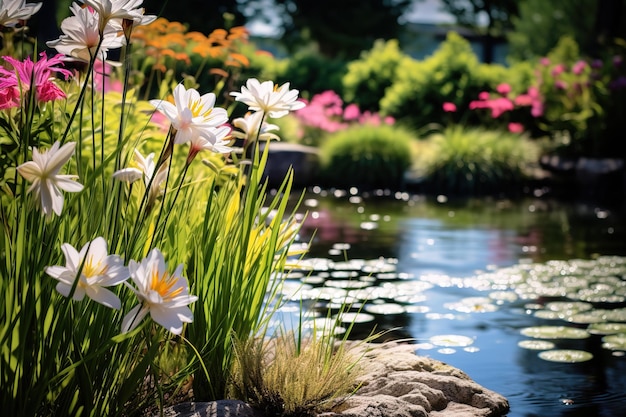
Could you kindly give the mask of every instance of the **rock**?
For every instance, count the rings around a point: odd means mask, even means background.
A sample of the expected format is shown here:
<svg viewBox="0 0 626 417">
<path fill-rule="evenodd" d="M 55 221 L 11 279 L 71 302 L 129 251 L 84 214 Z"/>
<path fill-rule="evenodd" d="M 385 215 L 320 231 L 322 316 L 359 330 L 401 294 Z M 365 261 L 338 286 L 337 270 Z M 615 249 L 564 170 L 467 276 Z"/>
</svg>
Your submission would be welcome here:
<svg viewBox="0 0 626 417">
<path fill-rule="evenodd" d="M 365 351 L 361 364 L 368 371 L 361 380 L 362 386 L 357 393 L 329 413 L 324 413 L 325 417 L 379 416 L 383 417 L 402 416 L 452 417 L 471 417 L 504 416 L 509 409 L 508 401 L 502 396 L 479 385 L 463 372 L 442 362 L 416 355 L 414 346 L 407 344 L 387 343 Z M 365 344 L 365 349 L 373 347 Z"/>
<path fill-rule="evenodd" d="M 263 414 L 249 405 L 242 401 L 236 400 L 219 400 L 210 402 L 190 402 L 178 404 L 164 409 L 163 417 L 262 417 Z"/>
<path fill-rule="evenodd" d="M 338 402 L 330 411 L 322 413 L 317 417 L 491 417 L 504 416 L 509 410 L 508 401 L 502 396 L 481 386 L 460 370 L 436 360 L 416 355 L 414 345 L 390 342 L 377 345 L 355 342 L 350 350 L 361 356 L 360 364 L 366 372 L 360 379 L 361 386 L 357 392 L 343 401 Z M 187 403 L 166 409 L 165 417 L 263 417 L 246 404 L 239 401 L 218 401 L 209 403 Z"/>
<path fill-rule="evenodd" d="M 268 181 L 269 188 L 278 188 L 283 181 L 290 167 L 293 167 L 294 175 L 293 186 L 296 188 L 304 188 L 315 183 L 317 179 L 319 168 L 319 157 L 317 148 L 313 147 L 290 143 L 278 142 L 271 142 L 267 163 L 264 172 L 264 176 Z"/>
</svg>

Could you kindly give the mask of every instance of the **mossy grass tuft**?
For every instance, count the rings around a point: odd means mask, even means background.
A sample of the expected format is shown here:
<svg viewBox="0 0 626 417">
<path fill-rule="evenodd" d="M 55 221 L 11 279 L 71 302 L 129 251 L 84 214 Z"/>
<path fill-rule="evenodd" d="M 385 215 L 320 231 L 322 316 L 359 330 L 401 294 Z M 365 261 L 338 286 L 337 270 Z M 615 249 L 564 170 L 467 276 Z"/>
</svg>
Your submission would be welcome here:
<svg viewBox="0 0 626 417">
<path fill-rule="evenodd" d="M 237 355 L 231 381 L 231 393 L 234 397 L 244 400 L 269 415 L 288 417 L 305 417 L 329 409 L 349 397 L 359 387 L 358 378 L 364 373 L 358 362 L 363 352 L 358 353 L 348 344 L 344 338 L 336 343 L 331 335 L 314 332 L 307 336 L 289 331 L 284 331 L 271 338 L 252 338 L 239 342 L 235 349 Z"/>
<path fill-rule="evenodd" d="M 512 189 L 518 189 L 529 177 L 529 171 L 532 166 L 537 164 L 540 152 L 539 144 L 520 135 L 500 130 L 489 130 L 482 128 L 454 125 L 429 135 L 416 145 L 416 156 L 413 162 L 412 174 L 419 179 L 425 190 L 462 195 L 488 194 L 502 192 Z"/>
<path fill-rule="evenodd" d="M 405 172 L 411 164 L 411 143 L 415 136 L 411 131 L 397 125 L 382 125 L 376 126 L 365 124 L 352 127 L 329 135 L 320 148 L 321 167 L 323 180 L 334 186 L 341 187 L 356 186 L 363 189 L 384 188 L 396 188 L 401 187 Z"/>
</svg>

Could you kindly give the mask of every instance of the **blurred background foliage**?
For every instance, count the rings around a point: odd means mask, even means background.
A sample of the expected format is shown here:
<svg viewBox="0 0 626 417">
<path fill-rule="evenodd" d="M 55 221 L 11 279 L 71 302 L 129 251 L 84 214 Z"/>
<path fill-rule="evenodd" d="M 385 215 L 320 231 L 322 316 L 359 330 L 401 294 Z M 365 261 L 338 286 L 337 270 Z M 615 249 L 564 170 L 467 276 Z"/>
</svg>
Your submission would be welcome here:
<svg viewBox="0 0 626 417">
<path fill-rule="evenodd" d="M 309 102 L 331 92 L 342 100 L 342 108 L 319 106 L 279 121 L 283 140 L 345 151 L 350 148 L 324 144 L 329 137 L 342 138 L 335 127 L 347 128 L 344 112 L 353 105 L 362 117 L 366 113 L 393 119 L 399 129 L 411 131 L 416 141 L 439 137 L 430 142 L 442 144 L 442 138 L 453 138 L 450 143 L 467 143 L 457 139 L 463 130 L 445 130 L 456 125 L 466 128 L 469 138 L 484 135 L 476 126 L 542 144 L 538 154 L 555 154 L 571 157 L 626 157 L 621 122 L 626 106 L 626 0 L 438 0 L 439 6 L 454 22 L 426 25 L 410 20 L 414 6 L 434 0 L 317 1 L 272 0 L 144 0 L 145 12 L 163 17 L 153 24 L 135 31 L 134 78 L 148 98 L 162 93 L 156 88 L 165 80 L 187 83 L 208 91 L 231 91 L 249 77 L 290 83 Z M 43 5 L 48 11 L 56 9 L 59 22 L 71 0 L 47 0 Z M 473 161 L 458 161 L 457 166 L 480 166 L 491 163 L 493 158 Z M 372 131 L 380 129 L 383 142 L 393 136 L 385 126 L 369 126 Z M 261 23 L 270 34 L 249 33 L 247 28 Z M 34 23 L 36 33 L 53 33 L 54 29 Z M 440 161 L 422 162 L 425 167 L 436 167 Z M 346 159 L 338 155 L 325 160 L 341 160 L 344 167 Z M 511 158 L 502 155 L 499 167 Z M 457 158 L 472 158 L 470 151 Z M 489 173 L 505 171 L 495 167 Z M 510 146 L 512 156 L 519 151 Z M 436 153 L 424 153 L 436 159 Z"/>
</svg>

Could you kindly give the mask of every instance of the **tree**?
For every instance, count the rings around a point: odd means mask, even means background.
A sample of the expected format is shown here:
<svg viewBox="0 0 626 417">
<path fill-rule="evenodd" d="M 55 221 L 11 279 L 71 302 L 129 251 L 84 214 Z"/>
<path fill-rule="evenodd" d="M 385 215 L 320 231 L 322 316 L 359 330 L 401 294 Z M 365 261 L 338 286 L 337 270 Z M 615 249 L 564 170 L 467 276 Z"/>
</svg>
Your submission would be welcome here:
<svg viewBox="0 0 626 417">
<path fill-rule="evenodd" d="M 508 36 L 510 48 L 510 58 L 514 60 L 524 60 L 547 54 L 551 49 L 555 47 L 561 37 L 566 35 L 572 37 L 580 47 L 583 52 L 589 51 L 593 41 L 595 19 L 599 2 L 595 0 L 552 0 L 548 3 L 544 0 L 523 0 L 519 6 L 519 17 L 513 19 L 514 30 Z"/>
<path fill-rule="evenodd" d="M 497 39 L 503 39 L 507 31 L 513 28 L 511 21 L 513 17 L 518 15 L 518 1 L 514 0 L 441 0 L 445 10 L 456 18 L 458 24 L 477 30 L 480 34 L 482 31 L 483 51 L 483 61 L 489 63 L 493 61 L 495 43 Z M 486 25 L 481 25 L 481 19 L 486 19 Z"/>
<path fill-rule="evenodd" d="M 216 29 L 242 25 L 245 23 L 245 19 L 238 0 L 143 0 L 143 6 L 148 14 L 157 15 L 165 18 L 171 21 L 177 21 L 186 24 L 191 31 L 198 31 L 206 34 Z"/>
<path fill-rule="evenodd" d="M 272 0 L 283 18 L 281 23 L 283 35 L 282 40 L 291 52 L 295 52 L 302 45 L 312 41 L 317 43 L 321 54 L 331 58 L 343 58 L 347 59 L 356 58 L 364 50 L 371 48 L 376 39 L 392 39 L 398 36 L 400 25 L 398 20 L 414 0 L 303 0 Z M 242 3 L 254 3 L 254 1 L 248 0 Z"/>
</svg>

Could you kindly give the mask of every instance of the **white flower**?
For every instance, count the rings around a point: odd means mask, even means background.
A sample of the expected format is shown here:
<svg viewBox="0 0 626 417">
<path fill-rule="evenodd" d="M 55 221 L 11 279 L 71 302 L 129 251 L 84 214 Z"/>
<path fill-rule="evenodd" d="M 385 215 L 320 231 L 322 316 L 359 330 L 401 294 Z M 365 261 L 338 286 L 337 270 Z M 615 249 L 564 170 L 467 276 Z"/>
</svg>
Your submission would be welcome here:
<svg viewBox="0 0 626 417">
<path fill-rule="evenodd" d="M 178 84 L 173 91 L 173 95 L 175 104 L 161 100 L 150 100 L 150 102 L 156 109 L 167 117 L 172 125 L 176 130 L 175 143 L 179 144 L 191 141 L 200 136 L 210 136 L 212 129 L 221 125 L 228 121 L 227 110 L 215 107 L 216 96 L 212 93 L 208 93 L 201 96 L 196 89 L 191 89 L 187 90 L 182 84 Z"/>
<path fill-rule="evenodd" d="M 271 132 L 280 128 L 276 125 L 267 123 L 264 120 L 260 129 L 259 128 L 262 119 L 266 117 L 263 112 L 257 112 L 259 111 L 251 113 L 249 112 L 243 117 L 238 118 L 233 121 L 234 126 L 238 128 L 242 132 L 236 131 L 233 132 L 233 136 L 241 139 L 250 140 L 256 140 L 257 136 L 259 140 L 271 140 L 273 139 L 278 140 L 280 139 L 275 133 Z"/>
<path fill-rule="evenodd" d="M 230 128 L 225 126 L 212 129 L 209 135 L 201 136 L 191 140 L 189 154 L 187 161 L 191 162 L 197 153 L 203 150 L 208 150 L 216 153 L 225 154 L 230 153 L 233 149 L 229 146 L 231 141 L 229 136 Z"/>
<path fill-rule="evenodd" d="M 145 159 L 139 151 L 135 149 L 135 160 L 138 168 L 131 167 L 122 169 L 117 171 L 113 174 L 113 178 L 123 181 L 127 181 L 131 183 L 139 179 L 143 178 L 146 189 L 149 188 L 148 203 L 152 204 L 154 201 L 163 191 L 161 185 L 166 179 L 168 170 L 166 165 L 162 164 L 155 175 L 156 164 L 154 160 L 156 154 L 150 153 Z"/>
<path fill-rule="evenodd" d="M 42 3 L 32 3 L 26 4 L 24 0 L 4 0 L 0 2 L 0 26 L 11 27 L 15 27 L 20 21 L 27 20 L 41 8 Z"/>
<path fill-rule="evenodd" d="M 94 9 L 98 13 L 99 19 L 98 29 L 103 32 L 108 23 L 112 23 L 117 26 L 121 27 L 123 20 L 132 20 L 134 24 L 143 25 L 148 24 L 155 20 L 157 16 L 148 15 L 144 15 L 144 8 L 139 7 L 143 4 L 143 0 L 82 0 L 84 4 Z"/>
<path fill-rule="evenodd" d="M 43 212 L 46 216 L 50 216 L 53 212 L 60 216 L 63 206 L 63 197 L 61 190 L 72 192 L 78 192 L 83 189 L 83 185 L 73 180 L 78 177 L 74 175 L 60 175 L 58 173 L 61 168 L 71 157 L 74 151 L 76 142 L 69 142 L 62 146 L 56 141 L 49 150 L 40 153 L 37 148 L 33 148 L 32 155 L 33 160 L 24 163 L 17 167 L 18 173 L 32 184 L 27 191 L 34 193 L 35 199 L 39 200 L 40 206 Z"/>
<path fill-rule="evenodd" d="M 66 266 L 49 266 L 44 269 L 47 274 L 59 281 L 56 287 L 57 291 L 65 297 L 69 296 L 76 280 L 78 278 L 73 296 L 74 300 L 80 301 L 86 295 L 93 300 L 103 305 L 116 309 L 121 307 L 120 299 L 111 291 L 105 288 L 119 284 L 126 280 L 129 276 L 128 269 L 124 265 L 120 255 L 108 255 L 106 242 L 101 236 L 84 245 L 79 253 L 74 247 L 67 243 L 63 244 L 61 248 L 65 256 Z"/>
<path fill-rule="evenodd" d="M 182 331 L 183 323 L 192 323 L 193 315 L 188 306 L 198 298 L 189 294 L 187 279 L 181 276 L 183 265 L 179 265 L 173 274 L 169 273 L 162 254 L 156 247 L 139 263 L 131 260 L 129 264 L 129 271 L 136 288 L 127 284 L 135 293 L 141 302 L 127 313 L 122 322 L 122 334 L 135 328 L 149 312 L 153 320 L 178 336 Z"/>
<path fill-rule="evenodd" d="M 61 22 L 61 29 L 63 33 L 58 39 L 46 43 L 50 48 L 55 48 L 58 52 L 84 62 L 89 62 L 94 55 L 105 62 L 108 50 L 122 47 L 125 42 L 125 38 L 120 34 L 119 30 L 111 26 L 107 26 L 102 34 L 102 42 L 99 50 L 96 50 L 100 41 L 100 32 L 98 28 L 98 24 L 99 18 L 97 13 L 87 8 L 81 8 L 77 3 L 73 3 L 70 8 L 74 16 L 68 17 Z"/>
<path fill-rule="evenodd" d="M 241 92 L 233 92 L 229 93 L 237 100 L 247 105 L 251 111 L 261 111 L 271 118 L 279 118 L 285 116 L 291 111 L 297 110 L 305 107 L 305 103 L 297 100 L 299 91 L 295 89 L 289 90 L 289 83 L 286 83 L 279 87 L 271 81 L 266 81 L 261 83 L 256 79 L 252 78 L 247 80 L 246 85 L 241 87 Z"/>
</svg>

